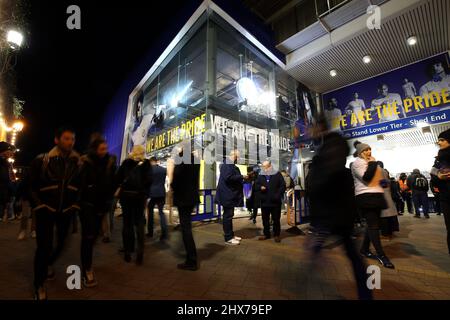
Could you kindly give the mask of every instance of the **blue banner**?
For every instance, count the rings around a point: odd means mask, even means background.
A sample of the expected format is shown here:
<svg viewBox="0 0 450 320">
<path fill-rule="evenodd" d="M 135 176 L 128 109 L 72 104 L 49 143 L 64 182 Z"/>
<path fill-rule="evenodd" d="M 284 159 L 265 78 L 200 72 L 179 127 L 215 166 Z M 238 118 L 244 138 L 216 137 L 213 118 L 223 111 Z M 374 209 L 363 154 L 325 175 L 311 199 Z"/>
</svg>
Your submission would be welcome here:
<svg viewBox="0 0 450 320">
<path fill-rule="evenodd" d="M 450 69 L 449 54 L 445 53 L 401 68 L 346 87 L 321 95 L 324 108 L 323 112 L 332 130 L 341 131 L 346 137 L 353 138 L 411 128 L 415 126 L 420 122 L 424 122 L 432 124 L 450 121 L 448 109 L 450 109 Z"/>
</svg>

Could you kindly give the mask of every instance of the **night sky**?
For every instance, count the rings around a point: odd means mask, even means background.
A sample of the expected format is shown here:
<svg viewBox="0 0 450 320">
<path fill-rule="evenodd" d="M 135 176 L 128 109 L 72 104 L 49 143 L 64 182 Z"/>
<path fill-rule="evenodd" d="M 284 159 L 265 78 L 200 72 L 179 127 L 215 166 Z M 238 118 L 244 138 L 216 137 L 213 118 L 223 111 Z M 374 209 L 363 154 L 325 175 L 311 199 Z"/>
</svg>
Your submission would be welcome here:
<svg viewBox="0 0 450 320">
<path fill-rule="evenodd" d="M 76 150 L 85 151 L 87 141 L 91 132 L 101 129 L 101 119 L 105 109 L 127 77 L 145 57 L 154 56 L 155 61 L 179 30 L 179 23 L 175 23 L 182 14 L 201 4 L 201 1 L 158 1 L 157 7 L 154 1 L 133 0 L 116 2 L 108 1 L 53 1 L 30 1 L 31 7 L 28 17 L 30 33 L 26 47 L 20 52 L 16 69 L 18 81 L 18 97 L 26 101 L 24 112 L 26 127 L 24 132 L 19 136 L 17 144 L 22 151 L 18 157 L 18 165 L 27 165 L 37 154 L 48 151 L 53 145 L 54 130 L 61 125 L 71 125 L 77 132 Z M 66 26 L 67 7 L 73 3 L 81 7 L 82 30 L 68 30 Z"/>
</svg>

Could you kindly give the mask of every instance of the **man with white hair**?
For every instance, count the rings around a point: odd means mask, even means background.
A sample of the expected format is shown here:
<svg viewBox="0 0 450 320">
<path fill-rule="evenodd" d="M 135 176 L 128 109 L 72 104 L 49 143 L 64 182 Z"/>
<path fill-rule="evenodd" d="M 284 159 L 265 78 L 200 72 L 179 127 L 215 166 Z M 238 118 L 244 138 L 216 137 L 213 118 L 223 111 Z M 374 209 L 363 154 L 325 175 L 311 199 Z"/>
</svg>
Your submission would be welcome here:
<svg viewBox="0 0 450 320">
<path fill-rule="evenodd" d="M 264 227 L 264 235 L 258 238 L 261 240 L 265 240 L 270 239 L 271 235 L 270 230 L 270 217 L 272 217 L 273 225 L 273 231 L 275 242 L 280 243 L 281 223 L 280 224 L 281 213 L 281 208 L 283 196 L 286 189 L 286 184 L 281 173 L 273 168 L 272 163 L 268 160 L 263 162 L 262 167 L 263 170 L 256 180 L 256 190 L 260 192 L 261 205 L 263 225 Z"/>
</svg>

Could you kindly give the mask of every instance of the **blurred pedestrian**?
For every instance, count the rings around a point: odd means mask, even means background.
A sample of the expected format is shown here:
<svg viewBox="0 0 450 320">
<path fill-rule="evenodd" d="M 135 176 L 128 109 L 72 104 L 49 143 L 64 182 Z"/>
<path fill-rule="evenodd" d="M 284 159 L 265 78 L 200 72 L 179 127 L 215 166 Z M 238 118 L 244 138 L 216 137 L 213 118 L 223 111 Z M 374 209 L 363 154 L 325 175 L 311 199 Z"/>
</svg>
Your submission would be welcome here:
<svg viewBox="0 0 450 320">
<path fill-rule="evenodd" d="M 354 275 L 357 285 L 359 299 L 366 300 L 372 299 L 371 291 L 367 287 L 367 280 L 366 267 L 361 257 L 358 253 L 352 238 L 353 225 L 357 215 L 357 211 L 354 193 L 354 181 L 350 170 L 345 167 L 347 157 L 350 152 L 350 148 L 344 138 L 338 132 L 330 132 L 325 119 L 319 119 L 313 128 L 311 134 L 313 138 L 322 142 L 309 168 L 308 178 L 306 184 L 306 189 L 310 203 L 311 213 L 311 220 L 314 226 L 314 234 L 311 244 L 313 268 L 325 242 L 331 236 L 337 236 L 342 240 L 346 254 L 352 265 Z"/>
<path fill-rule="evenodd" d="M 191 142 L 186 142 L 176 147 L 177 156 L 183 159 L 180 163 L 176 163 L 173 167 L 173 173 L 169 173 L 172 178 L 171 185 L 173 192 L 173 201 L 178 210 L 183 241 L 186 252 L 186 261 L 177 265 L 178 269 L 193 271 L 198 270 L 197 252 L 195 243 L 192 232 L 192 213 L 196 206 L 200 203 L 199 190 L 200 168 L 200 161 L 198 156 L 186 145 Z M 185 153 L 189 153 L 189 157 L 185 157 Z"/>
<path fill-rule="evenodd" d="M 390 240 L 393 236 L 393 233 L 399 231 L 399 225 L 397 215 L 398 215 L 397 210 L 392 194 L 390 175 L 388 171 L 384 167 L 383 162 L 379 161 L 378 164 L 383 170 L 383 177 L 384 181 L 383 183 L 384 191 L 384 195 L 388 208 L 381 211 L 381 235 L 385 238 Z"/>
</svg>

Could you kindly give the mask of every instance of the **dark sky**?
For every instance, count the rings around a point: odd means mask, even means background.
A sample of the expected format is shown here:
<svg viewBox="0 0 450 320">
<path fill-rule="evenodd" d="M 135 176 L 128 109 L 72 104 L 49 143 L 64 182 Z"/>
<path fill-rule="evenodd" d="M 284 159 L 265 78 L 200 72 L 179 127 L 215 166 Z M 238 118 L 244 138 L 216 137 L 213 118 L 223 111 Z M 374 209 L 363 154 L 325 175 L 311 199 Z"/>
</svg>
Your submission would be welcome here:
<svg viewBox="0 0 450 320">
<path fill-rule="evenodd" d="M 17 163 L 25 165 L 36 155 L 52 147 L 54 129 L 66 123 L 75 128 L 77 132 L 77 150 L 84 151 L 89 133 L 100 129 L 101 118 L 104 110 L 122 83 L 143 58 L 149 53 L 157 58 L 165 48 L 164 43 L 171 40 L 179 28 L 178 17 L 184 12 L 199 5 L 202 1 L 139 1 L 135 0 L 121 1 L 84 1 L 42 0 L 30 2 L 28 46 L 20 52 L 16 68 L 18 80 L 18 97 L 26 101 L 24 112 L 26 129 L 19 137 L 17 144 L 22 151 Z M 69 31 L 66 26 L 67 15 L 66 10 L 70 4 L 80 5 L 82 16 L 82 30 Z"/>
</svg>

